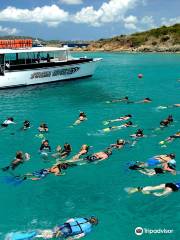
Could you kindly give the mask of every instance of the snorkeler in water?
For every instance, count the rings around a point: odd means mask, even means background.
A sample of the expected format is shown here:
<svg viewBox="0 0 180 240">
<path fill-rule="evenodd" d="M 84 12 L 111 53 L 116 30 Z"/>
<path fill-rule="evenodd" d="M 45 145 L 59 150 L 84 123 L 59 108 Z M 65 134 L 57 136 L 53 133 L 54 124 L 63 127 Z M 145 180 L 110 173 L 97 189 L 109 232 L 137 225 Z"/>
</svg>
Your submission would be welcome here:
<svg viewBox="0 0 180 240">
<path fill-rule="evenodd" d="M 92 154 L 87 156 L 88 157 L 81 158 L 77 160 L 76 161 L 77 165 L 83 165 L 89 163 L 96 162 L 94 163 L 108 159 L 112 154 L 112 150 L 109 146 L 108 148 L 103 151 L 102 151 L 95 153 Z M 75 161 L 73 160 L 66 160 L 65 163 L 72 163 Z"/>
<path fill-rule="evenodd" d="M 136 162 L 129 165 L 129 169 L 134 170 L 143 169 L 141 168 L 146 168 L 150 167 L 151 168 L 155 167 L 159 165 L 167 164 L 167 163 L 175 165 L 176 163 L 175 159 L 176 155 L 172 153 L 170 154 L 162 155 L 158 155 L 153 157 L 149 159 L 145 162 Z"/>
<path fill-rule="evenodd" d="M 80 150 L 76 155 L 72 157 L 72 160 L 76 160 L 80 159 L 80 157 L 88 153 L 89 149 L 89 146 L 87 144 L 83 144 Z"/>
<path fill-rule="evenodd" d="M 180 107 L 180 104 L 172 104 L 174 105 L 163 106 L 159 106 L 155 109 L 160 110 L 172 108 L 175 108 Z"/>
<path fill-rule="evenodd" d="M 135 102 L 136 103 L 151 103 L 152 101 L 153 100 L 147 97 L 145 99 Z"/>
<path fill-rule="evenodd" d="M 127 128 L 133 126 L 133 123 L 130 121 L 127 122 L 121 125 L 117 126 L 111 126 L 107 128 L 105 128 L 101 130 L 100 131 L 100 132 L 107 133 L 112 131 L 119 130 L 125 128 Z"/>
<path fill-rule="evenodd" d="M 84 161 L 91 162 L 102 161 L 108 159 L 112 154 L 112 149 L 110 148 L 108 148 L 103 151 L 92 154 L 82 159 L 84 160 L 82 161 L 86 160 Z"/>
<path fill-rule="evenodd" d="M 130 119 L 131 117 L 132 119 L 132 115 L 130 114 L 126 114 L 128 115 L 125 115 L 116 119 L 115 119 L 104 121 L 103 122 L 104 125 L 107 125 L 113 122 L 125 121 Z"/>
<path fill-rule="evenodd" d="M 84 112 L 80 112 L 79 115 L 78 119 L 74 122 L 72 126 L 74 126 L 78 125 L 83 122 L 87 120 L 87 117 L 85 113 Z"/>
<path fill-rule="evenodd" d="M 21 164 L 22 164 L 26 161 L 30 159 L 30 155 L 27 153 L 23 153 L 22 151 L 18 151 L 17 150 L 16 155 L 15 159 L 11 162 L 11 164 L 7 166 L 2 168 L 2 171 L 14 170 Z"/>
<path fill-rule="evenodd" d="M 134 147 L 136 145 L 140 138 L 146 137 L 146 134 L 145 136 L 142 129 L 139 129 L 135 132 L 136 133 L 129 136 L 132 137 L 134 140 L 131 145 L 131 147 Z"/>
<path fill-rule="evenodd" d="M 32 173 L 28 173 L 23 176 L 27 178 L 26 179 L 36 180 L 40 180 L 44 178 L 48 175 L 50 174 L 54 174 L 56 176 L 61 176 L 65 174 L 61 171 L 64 170 L 65 170 L 70 167 L 76 166 L 76 164 L 64 163 L 60 163 L 56 164 L 49 168 L 46 168 L 35 171 Z"/>
<path fill-rule="evenodd" d="M 130 103 L 135 103 L 132 101 L 130 101 L 128 96 L 123 97 L 125 98 L 115 99 L 114 99 L 110 101 L 106 101 L 106 103 L 114 103 L 121 102 L 129 104 Z"/>
<path fill-rule="evenodd" d="M 25 120 L 23 124 L 23 125 L 22 129 L 25 130 L 29 129 L 30 127 L 30 121 L 29 120 Z"/>
<path fill-rule="evenodd" d="M 172 115 L 169 115 L 168 117 L 160 122 L 160 127 L 163 128 L 169 126 L 173 121 L 173 119 Z"/>
<path fill-rule="evenodd" d="M 49 141 L 47 140 L 43 140 L 41 146 L 40 145 L 40 150 L 41 152 L 46 151 L 51 152 L 51 148 L 49 144 Z"/>
<path fill-rule="evenodd" d="M 116 143 L 115 144 L 111 144 L 110 147 L 111 148 L 116 149 L 120 149 L 124 148 L 125 145 L 129 143 L 129 142 L 122 139 L 117 139 Z"/>
<path fill-rule="evenodd" d="M 14 119 L 13 117 L 10 117 L 6 119 L 1 125 L 1 126 L 5 128 L 6 127 L 7 127 L 12 124 L 15 124 Z"/>
<path fill-rule="evenodd" d="M 23 240 L 44 239 L 65 239 L 72 240 L 79 239 L 87 235 L 92 232 L 93 228 L 97 225 L 98 225 L 98 219 L 93 216 L 88 218 L 84 217 L 73 218 L 69 219 L 64 223 L 55 227 L 54 229 L 37 230 L 33 231 L 23 232 L 13 232 L 8 235 L 7 234 L 7 239 L 12 240 Z"/>
<path fill-rule="evenodd" d="M 134 188 L 126 188 L 125 191 L 126 191 L 130 194 L 134 193 L 139 192 L 143 194 L 152 194 L 159 197 L 161 196 L 165 196 L 170 194 L 170 193 L 179 191 L 180 189 L 180 184 L 179 182 L 173 183 L 171 182 L 169 183 L 162 184 L 155 186 L 140 187 Z"/>
<path fill-rule="evenodd" d="M 180 139 L 180 132 L 178 132 L 170 136 L 163 141 L 160 141 L 159 144 L 166 147 L 166 144 L 170 143 L 177 139 Z"/>
<path fill-rule="evenodd" d="M 151 168 L 141 167 L 137 165 L 139 164 L 135 164 L 130 166 L 129 167 L 130 170 L 134 170 L 138 171 L 143 174 L 145 175 L 152 176 L 160 174 L 169 173 L 167 172 L 174 174 L 172 175 L 176 175 L 176 164 L 175 160 L 171 160 L 171 161 L 164 163 L 160 166 L 159 167 L 155 167 L 150 169 Z"/>
<path fill-rule="evenodd" d="M 180 138 L 180 132 L 175 133 L 174 135 L 172 135 L 166 139 L 165 140 L 165 141 L 170 142 L 174 141 L 175 139 Z"/>
<path fill-rule="evenodd" d="M 65 158 L 69 156 L 72 150 L 72 148 L 70 144 L 69 143 L 65 143 L 60 155 L 61 158 Z"/>
<path fill-rule="evenodd" d="M 136 134 L 129 135 L 133 138 L 141 138 L 145 136 L 142 129 L 138 129 L 135 133 Z"/>
<path fill-rule="evenodd" d="M 46 123 L 41 123 L 38 129 L 40 133 L 41 132 L 48 132 L 49 131 L 48 127 Z"/>
</svg>

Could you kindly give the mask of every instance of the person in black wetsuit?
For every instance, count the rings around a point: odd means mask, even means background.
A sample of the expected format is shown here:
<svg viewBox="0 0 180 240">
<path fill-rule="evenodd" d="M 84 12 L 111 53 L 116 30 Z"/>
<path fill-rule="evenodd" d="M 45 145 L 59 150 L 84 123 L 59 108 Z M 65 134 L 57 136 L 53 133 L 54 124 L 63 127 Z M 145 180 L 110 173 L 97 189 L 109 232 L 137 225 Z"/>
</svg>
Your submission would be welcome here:
<svg viewBox="0 0 180 240">
<path fill-rule="evenodd" d="M 173 118 L 172 115 L 169 115 L 168 117 L 160 122 L 160 127 L 163 128 L 169 126 L 171 122 L 172 123 L 173 122 Z"/>
<path fill-rule="evenodd" d="M 43 151 L 47 151 L 51 152 L 51 148 L 49 144 L 49 141 L 48 140 L 44 140 L 41 145 L 40 147 L 40 151 L 43 152 Z"/>
<path fill-rule="evenodd" d="M 29 120 L 25 120 L 23 124 L 23 130 L 28 130 L 26 129 L 30 128 L 30 121 Z"/>
</svg>

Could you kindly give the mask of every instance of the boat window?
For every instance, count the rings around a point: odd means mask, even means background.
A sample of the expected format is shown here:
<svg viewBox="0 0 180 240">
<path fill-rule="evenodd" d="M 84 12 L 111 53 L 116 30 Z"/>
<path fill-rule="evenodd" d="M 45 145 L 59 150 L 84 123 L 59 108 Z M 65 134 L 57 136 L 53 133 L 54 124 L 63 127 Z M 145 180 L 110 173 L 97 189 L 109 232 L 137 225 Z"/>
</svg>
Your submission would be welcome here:
<svg viewBox="0 0 180 240">
<path fill-rule="evenodd" d="M 5 62 L 11 65 L 15 65 L 14 64 L 16 60 L 16 54 L 10 53 L 12 54 L 6 54 L 5 57 Z"/>
<path fill-rule="evenodd" d="M 35 62 L 36 61 L 36 57 L 35 53 L 31 52 L 27 52 L 26 55 L 26 64 Z"/>
<path fill-rule="evenodd" d="M 61 61 L 68 59 L 67 58 L 67 53 L 64 49 L 64 51 L 60 50 L 62 51 L 58 51 L 54 52 L 54 58 L 56 58 Z"/>
<path fill-rule="evenodd" d="M 16 55 L 16 60 L 18 64 L 25 64 L 26 62 L 26 53 L 20 53 L 16 54 L 17 56 Z"/>
</svg>

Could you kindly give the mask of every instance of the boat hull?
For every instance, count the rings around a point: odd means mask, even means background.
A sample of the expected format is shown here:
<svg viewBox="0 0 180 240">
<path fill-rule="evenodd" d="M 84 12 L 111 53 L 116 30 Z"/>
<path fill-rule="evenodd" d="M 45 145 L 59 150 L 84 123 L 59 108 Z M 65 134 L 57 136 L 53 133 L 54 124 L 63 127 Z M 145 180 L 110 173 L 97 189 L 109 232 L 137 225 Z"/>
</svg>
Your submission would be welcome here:
<svg viewBox="0 0 180 240">
<path fill-rule="evenodd" d="M 48 83 L 60 81 L 64 81 L 77 79 L 82 78 L 89 77 L 93 75 L 98 63 L 102 60 L 99 58 L 95 59 L 91 60 L 93 61 L 81 63 L 68 65 L 49 67 L 40 68 L 17 71 L 19 70 L 12 70 L 6 71 L 4 76 L 0 76 L 0 88 L 6 88 L 19 87 L 32 85 Z"/>
</svg>

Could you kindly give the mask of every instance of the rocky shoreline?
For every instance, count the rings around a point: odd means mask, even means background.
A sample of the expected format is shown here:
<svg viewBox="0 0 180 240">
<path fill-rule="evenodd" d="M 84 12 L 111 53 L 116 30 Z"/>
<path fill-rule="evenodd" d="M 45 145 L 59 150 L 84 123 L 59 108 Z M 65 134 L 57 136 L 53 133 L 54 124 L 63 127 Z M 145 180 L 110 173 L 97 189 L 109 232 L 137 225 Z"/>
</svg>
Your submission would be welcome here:
<svg viewBox="0 0 180 240">
<path fill-rule="evenodd" d="M 77 52 L 128 52 L 139 53 L 143 52 L 143 53 L 147 52 L 160 53 L 180 53 L 180 45 L 168 46 L 158 46 L 154 47 L 149 45 L 143 45 L 137 48 L 135 48 L 124 46 L 112 46 L 111 44 L 109 45 L 107 44 L 100 47 L 98 45 L 98 44 L 89 45 L 89 46 L 85 48 L 73 48 L 72 51 Z"/>
</svg>

